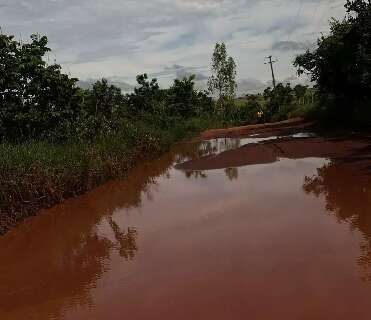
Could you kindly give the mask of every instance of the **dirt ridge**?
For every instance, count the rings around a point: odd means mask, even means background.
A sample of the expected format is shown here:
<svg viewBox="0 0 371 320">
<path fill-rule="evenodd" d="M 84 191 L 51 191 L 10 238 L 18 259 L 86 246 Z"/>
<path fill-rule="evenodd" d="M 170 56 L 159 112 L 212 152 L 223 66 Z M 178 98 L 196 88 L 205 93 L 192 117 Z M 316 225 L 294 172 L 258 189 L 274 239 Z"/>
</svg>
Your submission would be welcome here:
<svg viewBox="0 0 371 320">
<path fill-rule="evenodd" d="M 203 139 L 211 139 L 220 138 L 241 136 L 251 134 L 252 130 L 255 133 L 259 133 L 260 130 L 275 129 L 296 128 L 294 127 L 306 128 L 314 125 L 316 122 L 309 122 L 302 118 L 298 117 L 294 118 L 288 120 L 277 122 L 249 125 L 237 127 L 233 127 L 221 129 L 213 129 L 202 132 L 200 136 L 202 140 Z"/>
</svg>

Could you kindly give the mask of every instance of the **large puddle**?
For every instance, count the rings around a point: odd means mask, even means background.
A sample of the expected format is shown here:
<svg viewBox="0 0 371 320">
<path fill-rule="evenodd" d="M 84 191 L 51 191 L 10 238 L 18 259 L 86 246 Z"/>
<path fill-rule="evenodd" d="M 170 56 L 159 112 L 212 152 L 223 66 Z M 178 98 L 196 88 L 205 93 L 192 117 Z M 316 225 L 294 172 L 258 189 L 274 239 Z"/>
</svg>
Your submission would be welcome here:
<svg viewBox="0 0 371 320">
<path fill-rule="evenodd" d="M 371 320 L 371 139 L 363 137 L 325 139 L 308 134 L 300 134 L 293 137 L 248 137 L 244 139 L 223 139 L 179 145 L 159 159 L 142 164 L 131 172 L 127 180 L 111 182 L 79 198 L 70 200 L 25 222 L 0 239 L 0 320 L 47 319 L 201 319 L 254 319 L 316 320 L 343 319 Z"/>
</svg>

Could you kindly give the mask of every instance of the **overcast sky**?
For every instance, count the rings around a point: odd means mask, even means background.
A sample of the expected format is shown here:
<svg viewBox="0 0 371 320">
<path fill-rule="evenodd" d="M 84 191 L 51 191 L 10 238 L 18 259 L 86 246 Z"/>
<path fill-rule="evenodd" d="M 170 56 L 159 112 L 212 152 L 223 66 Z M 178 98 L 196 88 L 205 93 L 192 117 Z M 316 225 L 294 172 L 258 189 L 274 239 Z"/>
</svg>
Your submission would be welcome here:
<svg viewBox="0 0 371 320">
<path fill-rule="evenodd" d="M 320 32 L 328 32 L 328 21 L 330 17 L 340 17 L 344 15 L 343 1 L 335 0 L 0 0 L 0 21 L 3 31 L 25 38 L 31 33 L 47 34 L 53 53 L 49 58 L 63 65 L 66 71 L 82 79 L 117 76 L 130 83 L 134 83 L 137 74 L 146 72 L 157 76 L 162 84 L 166 85 L 179 71 L 197 73 L 200 79 L 208 75 L 211 54 L 215 42 L 225 41 L 230 54 L 236 59 L 239 79 L 255 79 L 265 82 L 270 79 L 270 72 L 263 58 L 271 54 L 279 60 L 275 66 L 278 78 L 283 79 L 291 76 L 296 73 L 291 64 L 294 55 L 313 45 Z"/>
</svg>

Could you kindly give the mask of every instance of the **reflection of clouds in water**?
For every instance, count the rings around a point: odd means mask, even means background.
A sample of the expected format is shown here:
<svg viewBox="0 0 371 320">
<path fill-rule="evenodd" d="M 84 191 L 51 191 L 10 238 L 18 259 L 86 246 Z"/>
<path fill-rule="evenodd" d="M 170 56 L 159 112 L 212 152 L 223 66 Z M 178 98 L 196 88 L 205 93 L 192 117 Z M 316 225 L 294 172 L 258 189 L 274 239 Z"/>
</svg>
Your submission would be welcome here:
<svg viewBox="0 0 371 320">
<path fill-rule="evenodd" d="M 352 229 L 361 232 L 363 240 L 360 244 L 361 254 L 358 261 L 363 273 L 363 279 L 371 281 L 371 206 L 371 179 L 370 172 L 363 170 L 362 163 L 352 165 L 335 160 L 319 168 L 316 175 L 310 177 L 306 176 L 303 188 L 306 193 L 318 196 L 324 196 L 326 201 L 326 210 L 335 216 L 340 223 L 348 223 Z"/>
<path fill-rule="evenodd" d="M 312 138 L 318 136 L 314 133 L 310 132 L 299 132 L 295 133 L 275 136 L 261 137 L 257 134 L 253 134 L 245 138 L 230 138 L 230 137 L 211 139 L 199 142 L 198 148 L 196 156 L 183 158 L 184 159 L 177 159 L 176 163 L 180 164 L 184 161 L 189 161 L 193 159 L 197 159 L 210 156 L 215 156 L 230 150 L 235 150 L 246 145 L 257 144 L 264 142 L 274 141 L 284 139 L 297 139 Z M 204 170 L 184 170 L 185 174 L 187 178 L 206 178 L 207 176 Z M 223 170 L 230 181 L 238 179 L 238 167 L 228 167 Z"/>
<path fill-rule="evenodd" d="M 218 154 L 222 152 L 239 148 L 246 145 L 252 144 L 256 144 L 267 141 L 272 141 L 289 138 L 294 139 L 313 138 L 317 136 L 314 132 L 299 132 L 297 133 L 264 137 L 260 137 L 259 134 L 253 134 L 247 137 L 243 138 L 229 138 L 231 137 L 211 139 L 203 141 L 200 145 L 200 156 L 212 155 L 213 154 Z"/>
<path fill-rule="evenodd" d="M 235 149 L 240 147 L 241 145 L 241 139 L 237 138 L 219 138 L 217 139 L 207 140 L 202 142 L 199 149 L 200 151 L 200 156 L 205 156 L 209 155 L 216 154 L 229 150 Z"/>
<path fill-rule="evenodd" d="M 309 132 L 299 132 L 297 133 L 264 137 L 260 137 L 259 134 L 253 134 L 249 136 L 244 138 L 230 137 L 210 139 L 201 141 L 193 144 L 194 148 L 190 148 L 187 153 L 182 154 L 175 157 L 175 163 L 179 164 L 183 162 L 213 155 L 217 155 L 226 151 L 233 150 L 237 149 L 243 146 L 253 144 L 257 144 L 263 142 L 273 141 L 283 139 L 296 139 L 311 138 L 316 137 L 316 134 Z"/>
</svg>

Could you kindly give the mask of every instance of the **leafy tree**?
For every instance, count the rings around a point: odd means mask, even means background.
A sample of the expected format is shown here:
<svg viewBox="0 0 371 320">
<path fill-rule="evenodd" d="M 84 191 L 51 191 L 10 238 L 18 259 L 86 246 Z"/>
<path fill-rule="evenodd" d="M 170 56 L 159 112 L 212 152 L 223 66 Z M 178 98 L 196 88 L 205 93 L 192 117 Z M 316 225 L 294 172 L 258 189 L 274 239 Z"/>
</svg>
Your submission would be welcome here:
<svg viewBox="0 0 371 320">
<path fill-rule="evenodd" d="M 61 72 L 61 68 L 58 64 L 47 65 L 43 59 L 44 55 L 50 50 L 47 46 L 48 41 L 46 37 L 41 37 L 32 34 L 30 43 L 20 43 L 12 36 L 0 35 L 0 135 L 13 139 L 19 139 L 45 135 L 47 131 L 59 127 L 61 119 L 72 119 L 76 103 L 76 83 L 77 79 L 71 78 Z"/>
<path fill-rule="evenodd" d="M 208 97 L 206 93 L 202 92 L 197 92 L 194 88 L 194 83 L 195 75 L 191 75 L 193 76 L 183 78 L 182 80 L 176 79 L 175 78 L 174 83 L 168 91 L 168 97 L 167 101 L 169 110 L 170 113 L 182 116 L 183 117 L 189 117 L 199 115 L 205 112 L 212 112 L 212 100 Z"/>
<path fill-rule="evenodd" d="M 134 115 L 142 115 L 142 117 L 144 113 L 155 113 L 163 110 L 163 106 L 159 107 L 158 101 L 162 100 L 163 95 L 163 91 L 159 87 L 157 79 L 151 79 L 151 81 L 148 80 L 148 74 L 142 74 L 137 76 L 137 82 L 139 86 L 135 88 L 134 93 L 130 95 L 129 100 L 130 110 L 128 111 Z"/>
<path fill-rule="evenodd" d="M 214 110 L 212 99 L 204 92 L 199 92 L 194 89 L 194 76 L 175 81 L 169 89 L 161 89 L 156 79 L 149 80 L 147 74 L 137 75 L 138 85 L 132 94 L 123 95 L 120 89 L 112 85 L 105 79 L 96 82 L 91 90 L 84 90 L 76 86 L 77 79 L 71 78 L 62 72 L 61 66 L 57 64 L 48 65 L 44 58 L 46 53 L 50 51 L 47 38 L 33 35 L 28 43 L 20 43 L 12 36 L 0 35 L 0 140 L 22 141 L 27 140 L 44 139 L 56 141 L 79 140 L 86 141 L 112 134 L 116 134 L 129 123 L 139 123 L 163 128 L 173 126 L 177 121 L 201 115 L 205 113 L 211 114 Z M 131 126 L 129 131 L 136 132 Z"/>
<path fill-rule="evenodd" d="M 294 90 L 291 88 L 290 83 L 287 83 L 285 87 L 282 83 L 278 83 L 274 89 L 269 88 L 265 89 L 264 93 L 264 97 L 266 101 L 265 114 L 266 120 L 281 120 L 285 119 L 290 116 L 290 114 L 294 107 Z"/>
<path fill-rule="evenodd" d="M 227 52 L 226 45 L 223 43 L 216 43 L 212 58 L 212 62 L 211 66 L 212 74 L 209 79 L 208 82 L 209 91 L 213 94 L 217 94 L 221 103 L 224 99 L 233 98 L 235 95 L 237 87 L 236 80 L 236 65 L 234 60 L 232 57 L 228 57 Z"/>
<path fill-rule="evenodd" d="M 293 90 L 294 90 L 295 94 L 295 95 L 298 100 L 304 98 L 305 95 L 307 91 L 308 87 L 300 84 L 299 84 L 295 86 Z"/>
<path fill-rule="evenodd" d="M 92 95 L 92 102 L 94 109 L 89 112 L 96 114 L 95 117 L 109 117 L 114 114 L 116 110 L 120 108 L 120 105 L 122 101 L 123 97 L 121 93 L 121 89 L 116 87 L 113 85 L 109 85 L 107 79 L 102 79 L 101 81 L 97 81 L 93 86 Z"/>
<path fill-rule="evenodd" d="M 299 75 L 305 73 L 310 75 L 312 81 L 316 82 L 318 89 L 323 101 L 328 104 L 332 102 L 336 108 L 343 107 L 343 114 L 350 114 L 360 105 L 367 105 L 371 98 L 371 0 L 347 0 L 345 7 L 348 13 L 342 21 L 333 19 L 330 24 L 330 35 L 319 38 L 317 44 L 317 48 L 313 51 L 309 51 L 296 57 L 294 64 L 298 69 Z"/>
<path fill-rule="evenodd" d="M 195 99 L 194 82 L 195 76 L 190 76 L 189 78 L 185 77 L 183 80 L 175 79 L 172 87 L 170 88 L 168 101 L 169 107 L 172 111 L 174 113 L 184 116 L 195 115 L 195 103 L 194 105 Z"/>
</svg>

